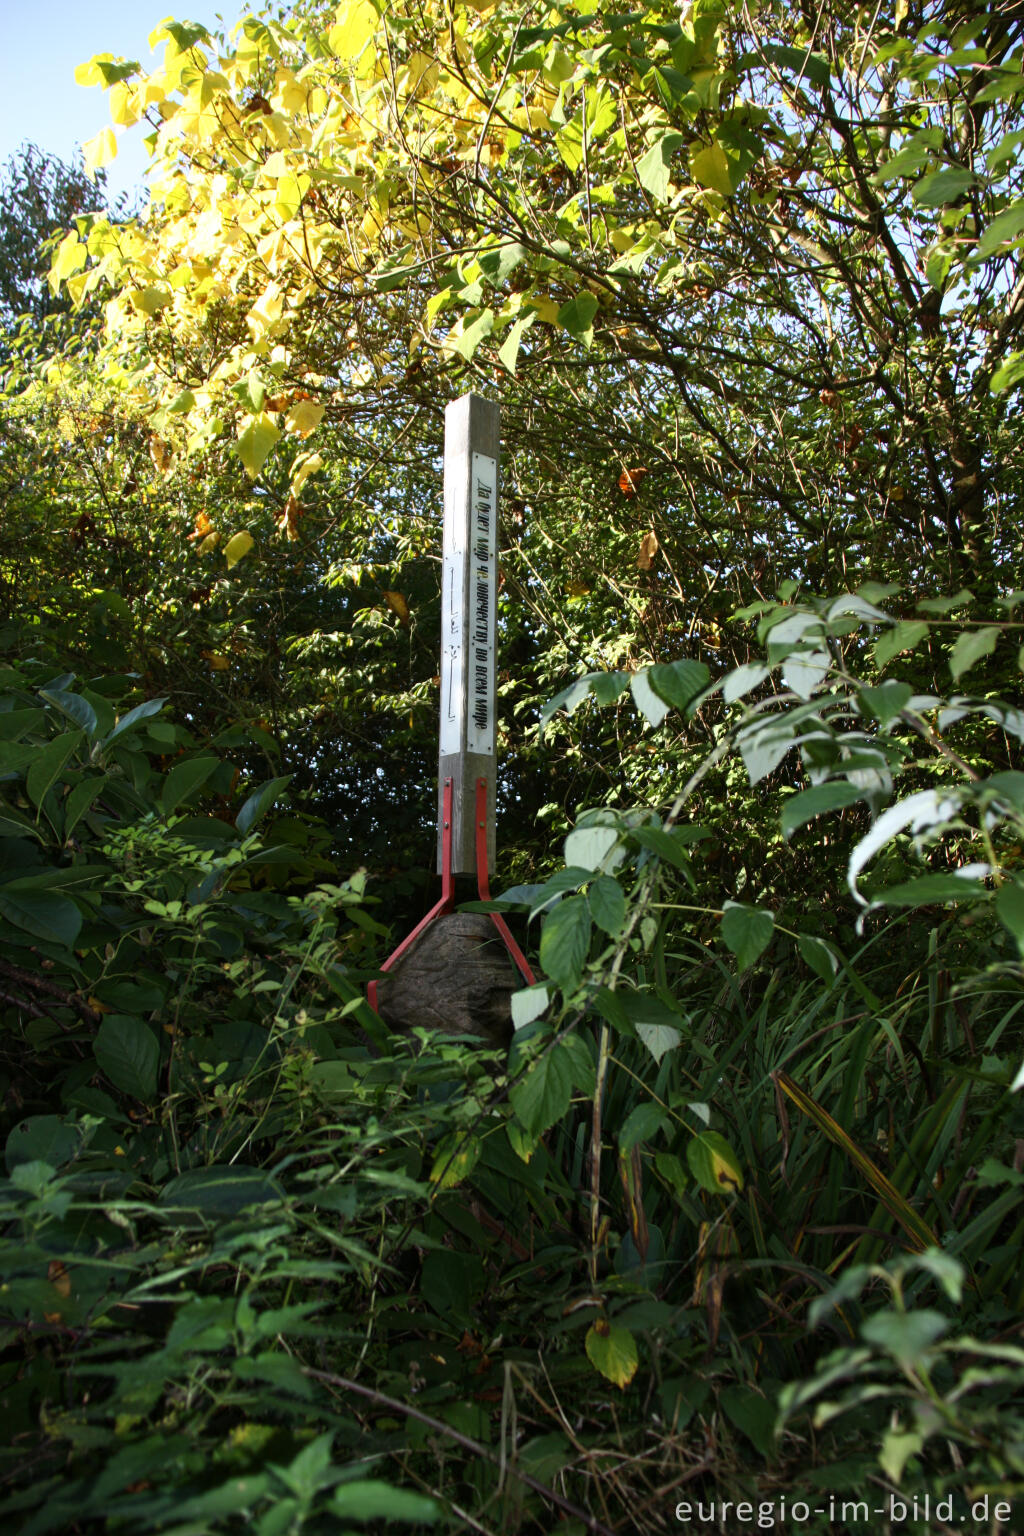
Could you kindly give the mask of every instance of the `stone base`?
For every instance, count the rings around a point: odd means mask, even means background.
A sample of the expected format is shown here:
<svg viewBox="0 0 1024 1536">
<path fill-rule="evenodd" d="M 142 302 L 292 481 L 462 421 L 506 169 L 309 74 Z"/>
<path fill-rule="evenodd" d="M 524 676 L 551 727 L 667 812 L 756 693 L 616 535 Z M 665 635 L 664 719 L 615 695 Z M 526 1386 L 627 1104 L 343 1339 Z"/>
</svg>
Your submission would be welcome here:
<svg viewBox="0 0 1024 1536">
<path fill-rule="evenodd" d="M 451 913 L 436 919 L 378 984 L 378 1012 L 391 1028 L 405 1034 L 418 1027 L 453 1034 L 474 1034 L 504 1048 L 512 1038 L 510 996 L 524 983 L 491 919 L 482 913 Z"/>
</svg>

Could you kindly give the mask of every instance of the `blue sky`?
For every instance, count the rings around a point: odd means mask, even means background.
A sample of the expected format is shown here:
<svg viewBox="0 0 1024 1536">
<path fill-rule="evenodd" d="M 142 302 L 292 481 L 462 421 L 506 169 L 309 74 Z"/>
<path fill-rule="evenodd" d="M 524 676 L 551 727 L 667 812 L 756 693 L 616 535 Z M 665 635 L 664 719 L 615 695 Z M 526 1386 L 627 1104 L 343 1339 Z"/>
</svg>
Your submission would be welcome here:
<svg viewBox="0 0 1024 1536">
<path fill-rule="evenodd" d="M 0 162 L 4 162 L 26 139 L 68 161 L 74 154 L 76 146 L 110 123 L 105 94 L 100 88 L 83 89 L 74 82 L 74 67 L 100 51 L 139 60 L 145 69 L 155 61 L 146 41 L 150 32 L 168 16 L 202 22 L 219 30 L 218 11 L 232 24 L 243 8 L 236 0 L 188 0 L 176 11 L 172 0 L 40 0 L 6 0 L 0 6 Z M 138 128 L 120 134 L 118 159 L 108 168 L 108 186 L 113 194 L 138 185 L 147 159 Z"/>
</svg>

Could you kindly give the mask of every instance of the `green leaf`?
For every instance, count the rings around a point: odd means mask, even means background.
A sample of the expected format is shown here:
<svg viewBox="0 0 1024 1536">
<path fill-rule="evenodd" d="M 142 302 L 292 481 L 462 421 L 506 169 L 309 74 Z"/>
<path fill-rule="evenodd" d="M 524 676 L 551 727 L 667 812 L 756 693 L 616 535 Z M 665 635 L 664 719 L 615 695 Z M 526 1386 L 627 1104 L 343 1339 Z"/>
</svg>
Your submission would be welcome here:
<svg viewBox="0 0 1024 1536">
<path fill-rule="evenodd" d="M 886 1352 L 905 1370 L 911 1370 L 921 1363 L 922 1356 L 948 1329 L 948 1320 L 941 1314 L 929 1308 L 908 1312 L 886 1310 L 870 1315 L 861 1325 L 861 1337 L 867 1343 Z"/>
<path fill-rule="evenodd" d="M 114 1085 L 123 1092 L 148 1103 L 156 1098 L 159 1063 L 159 1047 L 153 1031 L 148 1023 L 128 1015 L 111 1014 L 104 1017 L 93 1044 L 93 1053 L 101 1069 Z"/>
<path fill-rule="evenodd" d="M 1024 886 L 1019 880 L 1012 880 L 1003 885 L 996 894 L 994 903 L 996 914 L 1004 927 L 1014 939 L 1023 958 L 1024 956 Z"/>
<path fill-rule="evenodd" d="M 670 182 L 670 169 L 672 156 L 685 142 L 683 135 L 675 132 L 665 132 L 657 139 L 636 164 L 636 170 L 640 183 L 655 202 L 664 201 L 668 193 Z"/>
<path fill-rule="evenodd" d="M 585 1345 L 587 1356 L 600 1374 L 613 1384 L 621 1388 L 628 1386 L 636 1373 L 638 1362 L 636 1342 L 631 1332 L 625 1328 L 600 1319 L 590 1327 L 586 1336 Z"/>
<path fill-rule="evenodd" d="M 930 627 L 927 622 L 919 620 L 905 620 L 899 622 L 879 636 L 875 643 L 873 650 L 874 659 L 879 669 L 883 669 L 894 657 L 904 651 L 911 652 L 930 634 Z"/>
<path fill-rule="evenodd" d="M 515 376 L 522 335 L 533 323 L 536 317 L 534 313 L 519 319 L 515 322 L 498 352 L 498 359 L 510 374 Z"/>
<path fill-rule="evenodd" d="M 590 871 L 596 871 L 602 868 L 619 843 L 621 835 L 618 828 L 601 825 L 591 825 L 575 828 L 565 839 L 564 854 L 567 866 L 580 868 Z M 621 861 L 621 855 L 612 862 L 617 863 Z"/>
<path fill-rule="evenodd" d="M 515 1115 L 530 1136 L 538 1137 L 566 1114 L 571 1101 L 573 1069 L 572 1057 L 556 1043 L 532 1065 L 524 1077 L 511 1088 L 509 1098 Z"/>
<path fill-rule="evenodd" d="M 40 697 L 57 708 L 79 728 L 92 738 L 97 732 L 97 717 L 93 706 L 82 696 L 66 690 L 40 690 Z"/>
<path fill-rule="evenodd" d="M 540 964 L 544 971 L 565 991 L 570 991 L 579 984 L 589 950 L 591 933 L 591 917 L 586 897 L 573 896 L 563 900 L 545 917 L 540 944 Z"/>
<path fill-rule="evenodd" d="M 707 835 L 705 829 L 687 826 L 665 829 L 643 826 L 632 828 L 630 836 L 642 847 L 656 854 L 658 858 L 686 872 L 690 872 L 691 862 L 689 846 Z"/>
<path fill-rule="evenodd" d="M 618 1135 L 619 1146 L 622 1153 L 627 1153 L 640 1143 L 652 1140 L 668 1123 L 668 1119 L 662 1107 L 653 1101 L 638 1104 L 629 1114 Z"/>
<path fill-rule="evenodd" d="M 591 692 L 599 707 L 606 707 L 616 702 L 627 688 L 630 676 L 622 672 L 600 672 L 591 675 Z"/>
<path fill-rule="evenodd" d="M 31 708 L 16 708 L 0 714 L 0 741 L 14 741 L 33 735 L 44 728 L 47 718 L 46 710 Z"/>
<path fill-rule="evenodd" d="M 558 324 L 576 338 L 583 341 L 586 346 L 590 347 L 593 341 L 593 321 L 599 307 L 599 299 L 592 293 L 585 289 L 560 308 L 557 317 Z"/>
<path fill-rule="evenodd" d="M 441 1516 L 441 1507 L 432 1497 L 380 1481 L 368 1479 L 344 1484 L 334 1492 L 331 1507 L 342 1520 L 390 1522 L 433 1525 Z"/>
<path fill-rule="evenodd" d="M 783 716 L 767 718 L 739 731 L 736 739 L 751 785 L 755 785 L 762 779 L 775 770 L 794 746 L 794 727 L 792 721 Z"/>
<path fill-rule="evenodd" d="M 207 756 L 188 760 L 173 767 L 167 775 L 161 793 L 161 804 L 164 816 L 169 816 L 186 800 L 205 784 L 219 764 L 219 758 Z"/>
<path fill-rule="evenodd" d="M 911 1456 L 920 1452 L 924 1445 L 926 1436 L 923 1431 L 914 1429 L 903 1430 L 890 1426 L 884 1433 L 878 1455 L 879 1465 L 888 1478 L 897 1485 L 901 1483 L 906 1464 Z"/>
<path fill-rule="evenodd" d="M 783 836 L 788 840 L 797 829 L 821 814 L 853 804 L 861 797 L 862 791 L 858 786 L 842 781 L 817 785 L 788 798 L 784 804 L 780 820 Z"/>
<path fill-rule="evenodd" d="M 646 718 L 652 727 L 657 727 L 664 719 L 669 711 L 669 706 L 652 687 L 649 678 L 649 668 L 632 674 L 630 681 L 630 687 L 633 699 L 637 707 Z"/>
<path fill-rule="evenodd" d="M 647 670 L 646 675 L 655 693 L 670 706 L 683 710 L 707 687 L 710 679 L 710 671 L 704 663 L 683 659 L 671 663 L 654 665 Z"/>
<path fill-rule="evenodd" d="M 833 949 L 822 940 L 812 935 L 800 933 L 797 940 L 800 955 L 808 966 L 826 983 L 831 983 L 838 971 L 839 961 Z"/>
<path fill-rule="evenodd" d="M 262 411 L 266 392 L 266 386 L 256 370 L 252 368 L 247 376 L 230 386 L 230 392 L 254 415 L 258 415 Z"/>
<path fill-rule="evenodd" d="M 482 272 L 495 286 L 501 284 L 527 256 L 527 250 L 521 243 L 514 241 L 505 241 L 500 245 L 479 253 L 477 259 Z"/>
<path fill-rule="evenodd" d="M 1016 352 L 1008 355 L 992 375 L 990 382 L 990 391 L 994 394 L 1004 391 L 1024 380 L 1024 352 Z"/>
<path fill-rule="evenodd" d="M 654 1162 L 656 1170 L 669 1186 L 677 1197 L 682 1197 L 686 1192 L 689 1186 L 689 1181 L 680 1159 L 673 1153 L 659 1151 L 654 1154 Z"/>
<path fill-rule="evenodd" d="M 170 1180 L 160 1192 L 159 1205 L 190 1210 L 202 1216 L 234 1216 L 247 1207 L 281 1201 L 284 1189 L 264 1170 L 241 1163 L 193 1168 Z"/>
<path fill-rule="evenodd" d="M 730 901 L 725 903 L 722 924 L 722 935 L 729 949 L 736 958 L 739 971 L 744 971 L 757 959 L 770 943 L 774 927 L 774 915 L 769 911 Z"/>
<path fill-rule="evenodd" d="M 777 1410 L 775 1403 L 755 1388 L 738 1385 L 725 1386 L 719 1395 L 719 1402 L 727 1418 L 747 1437 L 762 1456 L 768 1458 L 774 1453 Z"/>
<path fill-rule="evenodd" d="M 0 887 L 0 914 L 17 927 L 37 938 L 71 948 L 78 936 L 82 923 L 82 914 L 71 900 L 16 879 Z"/>
<path fill-rule="evenodd" d="M 38 808 L 68 761 L 85 739 L 85 732 L 80 730 L 62 733 L 39 749 L 26 775 L 26 790 L 31 801 Z"/>
<path fill-rule="evenodd" d="M 55 1115 L 36 1115 L 23 1120 L 13 1127 L 7 1138 L 5 1149 L 6 1166 L 9 1172 L 22 1163 L 45 1162 L 55 1171 L 73 1159 L 82 1145 L 82 1131 Z"/>
<path fill-rule="evenodd" d="M 430 1182 L 442 1189 L 453 1188 L 469 1175 L 479 1160 L 482 1150 L 481 1140 L 464 1132 L 453 1132 L 441 1140 L 436 1149 L 430 1173 Z"/>
<path fill-rule="evenodd" d="M 542 985 L 536 985 L 519 990 L 511 995 L 511 1011 L 513 1030 L 519 1030 L 538 1018 L 546 1011 L 550 1001 L 549 989 Z"/>
<path fill-rule="evenodd" d="M 934 873 L 892 886 L 871 891 L 871 906 L 910 907 L 988 898 L 991 894 L 983 880 L 972 875 L 972 866 L 967 865 L 960 872 Z"/>
<path fill-rule="evenodd" d="M 769 63 L 785 69 L 790 78 L 788 83 L 792 84 L 801 79 L 806 79 L 819 88 L 825 88 L 829 85 L 831 77 L 830 65 L 826 57 L 795 46 L 779 44 L 766 44 L 755 51 L 744 55 L 737 61 L 736 68 L 737 73 Z"/>
<path fill-rule="evenodd" d="M 691 1172 L 698 1185 L 707 1192 L 719 1195 L 732 1195 L 743 1190 L 743 1178 L 738 1158 L 729 1144 L 718 1132 L 704 1131 L 695 1136 L 687 1148 L 687 1161 Z"/>
<path fill-rule="evenodd" d="M 131 729 L 141 721 L 157 714 L 162 710 L 167 701 L 166 697 L 146 701 L 128 711 L 124 716 L 120 717 L 105 739 L 103 745 L 108 745 L 124 733 Z"/>
<path fill-rule="evenodd" d="M 245 420 L 238 438 L 236 451 L 249 477 L 255 478 L 281 435 L 281 431 L 268 413 L 264 411 Z"/>
<path fill-rule="evenodd" d="M 1024 233 L 1024 199 L 1019 199 L 992 219 L 983 231 L 978 242 L 977 253 L 983 258 L 987 258 L 995 253 L 1008 242 L 1015 241 Z"/>
<path fill-rule="evenodd" d="M 979 629 L 964 630 L 958 637 L 952 649 L 949 663 L 952 676 L 955 681 L 974 666 L 977 661 L 993 652 L 1002 631 L 998 626 L 987 626 Z"/>
<path fill-rule="evenodd" d="M 480 345 L 493 330 L 495 321 L 494 312 L 489 308 L 485 308 L 467 325 L 457 333 L 449 336 L 448 347 L 469 362 Z"/>
<path fill-rule="evenodd" d="M 272 779 L 248 796 L 235 819 L 235 825 L 243 835 L 248 834 L 252 828 L 267 812 L 282 794 L 292 779 L 290 774 Z"/>
<path fill-rule="evenodd" d="M 939 208 L 958 201 L 972 187 L 977 183 L 977 177 L 970 171 L 960 168 L 945 168 L 934 171 L 920 179 L 911 189 L 913 200 L 918 206 L 926 208 Z"/>
<path fill-rule="evenodd" d="M 654 1059 L 655 1063 L 660 1065 L 662 1058 L 671 1050 L 678 1048 L 682 1038 L 679 1030 L 676 1026 L 662 1023 L 646 1022 L 640 1020 L 634 1025 L 637 1036 L 648 1050 Z"/>
<path fill-rule="evenodd" d="M 84 780 L 72 788 L 64 803 L 64 820 L 63 835 L 68 839 L 81 818 L 91 807 L 98 796 L 108 784 L 109 776 L 104 774 Z"/>
<path fill-rule="evenodd" d="M 618 882 L 610 876 L 602 875 L 592 882 L 586 894 L 592 919 L 597 926 L 612 938 L 616 938 L 621 931 L 626 916 L 626 896 Z"/>
<path fill-rule="evenodd" d="M 915 606 L 922 611 L 941 614 L 969 606 L 974 602 L 974 595 L 967 589 L 963 588 L 951 595 L 920 599 Z"/>
<path fill-rule="evenodd" d="M 859 689 L 859 699 L 863 710 L 877 719 L 882 729 L 886 729 L 891 721 L 899 714 L 913 695 L 912 686 L 900 680 L 890 679 L 874 687 L 864 686 Z"/>
</svg>

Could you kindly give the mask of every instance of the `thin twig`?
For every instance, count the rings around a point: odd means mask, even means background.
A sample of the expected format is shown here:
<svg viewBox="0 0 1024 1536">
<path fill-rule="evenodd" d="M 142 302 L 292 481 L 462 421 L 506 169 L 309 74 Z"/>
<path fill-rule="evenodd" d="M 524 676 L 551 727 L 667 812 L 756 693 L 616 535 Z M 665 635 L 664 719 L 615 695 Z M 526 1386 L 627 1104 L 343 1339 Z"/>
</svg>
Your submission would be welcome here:
<svg viewBox="0 0 1024 1536">
<path fill-rule="evenodd" d="M 304 1367 L 303 1375 L 356 1395 L 381 1407 L 413 1419 L 458 1444 L 464 1449 L 496 1466 L 500 1464 L 500 1457 L 489 1448 L 456 1430 L 452 1426 L 386 1394 L 341 1376 Z M 586 1531 L 596 1536 L 620 1536 L 595 1517 L 574 1504 L 512 1463 L 506 1470 L 535 1492 L 553 1503 L 566 1514 L 583 1521 Z"/>
</svg>

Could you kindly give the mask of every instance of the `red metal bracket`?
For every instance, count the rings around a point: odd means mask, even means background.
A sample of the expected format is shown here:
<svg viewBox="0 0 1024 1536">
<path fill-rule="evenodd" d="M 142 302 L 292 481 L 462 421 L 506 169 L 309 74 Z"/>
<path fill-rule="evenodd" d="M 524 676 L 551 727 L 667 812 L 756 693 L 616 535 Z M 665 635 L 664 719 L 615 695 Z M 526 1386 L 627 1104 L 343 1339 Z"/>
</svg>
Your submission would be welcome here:
<svg viewBox="0 0 1024 1536">
<path fill-rule="evenodd" d="M 454 907 L 454 877 L 452 867 L 452 836 L 453 780 L 449 777 L 444 780 L 442 800 L 442 855 L 441 862 L 442 890 L 440 899 L 428 913 L 383 963 L 379 969 L 386 972 L 391 969 L 395 963 L 433 921 Z M 376 1013 L 378 983 L 375 979 L 367 985 L 367 1002 Z"/>
<path fill-rule="evenodd" d="M 387 973 L 431 923 L 454 908 L 455 886 L 452 862 L 453 779 L 449 777 L 444 780 L 442 800 L 442 856 L 441 861 L 442 891 L 439 901 L 381 965 L 380 970 Z M 481 901 L 490 903 L 487 842 L 487 779 L 480 776 L 476 782 L 475 811 L 475 845 L 478 893 Z M 529 984 L 535 983 L 535 976 L 500 913 L 492 912 L 490 916 L 511 958 L 525 981 Z M 367 985 L 367 1000 L 372 1010 L 377 1011 L 378 981 L 374 980 Z"/>
<path fill-rule="evenodd" d="M 475 840 L 478 892 L 481 901 L 489 903 L 492 899 L 489 888 L 487 834 L 487 779 L 479 776 L 476 782 L 475 827 Z M 502 939 L 509 954 L 520 973 L 529 985 L 535 982 L 534 974 L 500 913 L 492 912 L 490 916 Z"/>
</svg>

